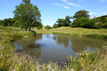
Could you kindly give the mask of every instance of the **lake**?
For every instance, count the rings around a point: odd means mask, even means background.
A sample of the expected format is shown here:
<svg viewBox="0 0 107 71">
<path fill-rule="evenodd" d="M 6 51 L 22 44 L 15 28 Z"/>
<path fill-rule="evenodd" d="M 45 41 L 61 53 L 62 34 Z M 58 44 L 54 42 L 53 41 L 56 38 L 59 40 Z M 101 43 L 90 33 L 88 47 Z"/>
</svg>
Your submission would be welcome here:
<svg viewBox="0 0 107 71">
<path fill-rule="evenodd" d="M 100 50 L 105 43 L 107 43 L 107 41 L 99 39 L 96 39 L 84 37 L 77 37 L 79 36 L 75 37 L 70 35 L 54 34 L 42 34 L 40 35 L 36 35 L 35 37 L 31 37 L 25 38 L 18 40 L 14 43 L 14 46 L 17 47 L 17 51 L 20 52 L 24 52 L 28 54 L 33 57 L 36 57 L 37 59 L 42 61 L 43 62 L 49 62 L 47 61 L 58 62 L 56 63 L 61 64 L 63 62 L 67 62 L 67 56 L 71 55 L 75 57 L 76 55 L 76 53 L 85 51 L 88 52 L 93 52 L 97 50 L 95 49 Z"/>
</svg>

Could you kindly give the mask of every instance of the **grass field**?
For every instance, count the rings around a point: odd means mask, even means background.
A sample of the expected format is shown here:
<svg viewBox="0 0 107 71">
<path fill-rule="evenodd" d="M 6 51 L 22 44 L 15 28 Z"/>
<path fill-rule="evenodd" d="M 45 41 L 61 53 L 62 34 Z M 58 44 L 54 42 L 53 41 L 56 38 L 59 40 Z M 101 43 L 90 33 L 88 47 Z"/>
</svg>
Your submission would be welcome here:
<svg viewBox="0 0 107 71">
<path fill-rule="evenodd" d="M 15 51 L 16 48 L 13 46 L 12 45 L 12 44 L 15 40 L 23 38 L 27 36 L 31 37 L 35 35 L 35 32 L 30 31 L 28 32 L 18 28 L 6 27 L 0 26 L 0 71 L 106 71 L 107 69 L 107 48 L 105 45 L 105 49 L 102 51 L 98 53 L 90 53 L 82 52 L 84 53 L 79 53 L 77 58 L 72 58 L 72 56 L 68 57 L 68 59 L 69 63 L 64 65 L 62 69 L 61 67 L 56 64 L 58 63 L 42 63 L 42 64 L 37 61 L 33 58 L 28 55 L 23 53 L 24 54 L 20 54 L 16 52 Z M 62 27 L 62 28 L 47 30 L 36 30 L 38 34 L 39 33 L 63 33 L 70 34 L 74 33 L 78 35 L 79 34 L 83 35 L 83 31 L 84 33 L 85 34 L 92 34 L 92 33 L 94 34 L 103 35 L 107 36 L 107 32 L 106 29 L 91 29 L 75 28 L 70 28 Z"/>
<path fill-rule="evenodd" d="M 39 34 L 44 34 L 42 33 L 49 34 L 68 34 L 72 35 L 85 36 L 89 37 L 100 38 L 107 39 L 107 29 L 92 29 L 82 28 L 78 28 L 64 27 L 60 27 L 62 28 L 52 29 L 40 29 L 42 30 L 32 29 L 34 30 Z"/>
</svg>

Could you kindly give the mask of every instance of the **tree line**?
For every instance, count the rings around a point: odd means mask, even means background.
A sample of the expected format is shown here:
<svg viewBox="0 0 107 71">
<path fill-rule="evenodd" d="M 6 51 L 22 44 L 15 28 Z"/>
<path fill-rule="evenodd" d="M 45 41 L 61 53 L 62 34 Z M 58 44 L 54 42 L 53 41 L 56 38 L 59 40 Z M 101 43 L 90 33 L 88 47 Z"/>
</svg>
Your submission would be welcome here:
<svg viewBox="0 0 107 71">
<path fill-rule="evenodd" d="M 53 26 L 53 28 L 56 28 L 64 26 L 67 27 L 65 26 L 78 27 L 87 28 L 98 29 L 103 28 L 107 28 L 107 15 L 106 15 L 99 17 L 91 19 L 90 18 L 89 11 L 83 10 L 79 10 L 81 11 L 76 12 L 73 17 L 67 16 L 66 15 L 65 19 L 63 19 L 59 18 Z M 70 19 L 73 19 L 73 21 L 72 23 Z"/>
</svg>

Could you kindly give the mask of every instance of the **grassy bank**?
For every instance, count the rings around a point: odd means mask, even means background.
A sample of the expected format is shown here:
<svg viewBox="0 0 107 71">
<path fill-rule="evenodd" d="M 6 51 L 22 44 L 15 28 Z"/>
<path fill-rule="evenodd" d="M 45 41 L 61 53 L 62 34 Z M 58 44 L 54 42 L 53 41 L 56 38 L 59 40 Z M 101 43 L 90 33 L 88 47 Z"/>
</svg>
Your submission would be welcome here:
<svg viewBox="0 0 107 71">
<path fill-rule="evenodd" d="M 34 29 L 32 29 L 37 31 L 35 32 L 42 34 L 43 33 L 50 34 L 54 33 L 55 34 L 68 34 L 72 35 L 85 36 L 89 37 L 98 38 L 107 39 L 107 29 L 92 29 L 80 28 L 76 28 L 66 27 L 62 27 L 60 28 L 54 29 L 44 30 L 46 29 L 38 30 Z"/>
<path fill-rule="evenodd" d="M 28 55 L 26 54 L 20 54 L 15 52 L 15 48 L 12 46 L 12 42 L 13 42 L 18 39 L 29 36 L 33 36 L 35 35 L 34 32 L 30 31 L 31 32 L 27 32 L 23 30 L 17 29 L 19 28 L 4 27 L 0 26 L 0 71 L 90 71 L 88 70 L 93 71 L 93 70 L 98 71 L 98 70 L 103 71 L 107 70 L 107 50 L 105 46 L 105 50 L 102 51 L 98 53 L 88 53 L 84 52 L 80 54 L 77 55 L 80 56 L 76 58 L 72 58 L 72 56 L 68 57 L 68 59 L 69 63 L 67 64 L 62 68 L 55 63 L 42 63 L 42 64 L 37 61 Z M 61 30 L 60 32 L 66 31 L 71 28 L 69 28 L 65 30 L 63 29 L 65 28 L 58 28 L 60 29 L 50 30 L 41 30 L 36 32 L 39 33 L 52 33 L 57 31 L 55 30 Z M 104 30 L 103 34 L 104 34 L 106 30 L 105 29 L 101 29 Z M 81 29 L 82 28 L 78 28 L 76 29 Z M 80 30 L 76 31 L 78 32 Z"/>
</svg>

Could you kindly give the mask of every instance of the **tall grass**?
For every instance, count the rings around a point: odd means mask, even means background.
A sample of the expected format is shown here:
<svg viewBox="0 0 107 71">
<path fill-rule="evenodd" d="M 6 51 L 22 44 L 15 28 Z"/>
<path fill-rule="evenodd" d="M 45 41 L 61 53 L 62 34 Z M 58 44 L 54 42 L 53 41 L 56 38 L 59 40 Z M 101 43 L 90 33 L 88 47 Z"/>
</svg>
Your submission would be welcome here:
<svg viewBox="0 0 107 71">
<path fill-rule="evenodd" d="M 36 32 L 40 34 L 40 33 L 43 34 L 41 33 L 52 34 L 68 34 L 73 35 L 84 36 L 88 37 L 95 38 L 107 39 L 107 29 L 92 29 L 82 28 L 78 28 L 64 27 L 59 27 L 61 28 L 53 29 L 47 29 L 49 30 L 44 29 L 38 30 L 34 29 L 32 30 L 36 30 Z"/>
<path fill-rule="evenodd" d="M 68 57 L 68 61 L 70 61 L 62 67 L 64 68 L 59 67 L 57 64 L 58 63 L 41 63 L 35 59 L 26 54 L 22 53 L 24 54 L 16 53 L 15 50 L 17 48 L 15 48 L 10 44 L 14 41 L 20 38 L 23 38 L 25 36 L 34 36 L 34 33 L 30 31 L 31 32 L 27 32 L 23 30 L 21 30 L 17 28 L 8 28 L 0 26 L 0 71 L 106 71 L 107 69 L 107 51 L 106 47 L 105 50 L 100 52 L 101 53 L 87 53 L 85 52 L 77 54 L 79 56 L 75 58 L 71 57 L 73 56 Z"/>
</svg>

